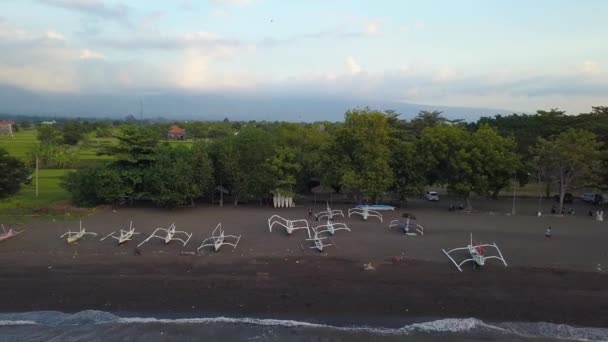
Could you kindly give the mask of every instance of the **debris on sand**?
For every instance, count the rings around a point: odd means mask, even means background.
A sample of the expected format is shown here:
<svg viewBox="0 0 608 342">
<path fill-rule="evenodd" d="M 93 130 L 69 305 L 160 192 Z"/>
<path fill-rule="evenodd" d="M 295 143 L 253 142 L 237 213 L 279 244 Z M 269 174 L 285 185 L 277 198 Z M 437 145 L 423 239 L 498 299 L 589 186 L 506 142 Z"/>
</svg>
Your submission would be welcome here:
<svg viewBox="0 0 608 342">
<path fill-rule="evenodd" d="M 364 269 L 364 270 L 368 271 L 375 270 L 375 268 L 372 264 L 372 262 L 370 262 L 368 263 L 363 265 Z"/>
<path fill-rule="evenodd" d="M 196 255 L 195 252 L 192 252 L 182 251 L 178 254 L 181 256 L 194 256 Z"/>
<path fill-rule="evenodd" d="M 407 262 L 406 261 L 406 259 L 405 255 L 400 255 L 402 256 L 395 256 L 391 258 L 392 263 L 395 264 L 399 264 Z"/>
</svg>

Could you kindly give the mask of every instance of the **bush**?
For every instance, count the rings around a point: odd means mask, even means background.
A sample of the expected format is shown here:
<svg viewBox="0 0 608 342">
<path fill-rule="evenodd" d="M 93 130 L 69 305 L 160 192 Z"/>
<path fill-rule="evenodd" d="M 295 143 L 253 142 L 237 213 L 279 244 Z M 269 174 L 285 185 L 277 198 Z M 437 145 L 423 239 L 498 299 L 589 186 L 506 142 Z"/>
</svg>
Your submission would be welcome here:
<svg viewBox="0 0 608 342">
<path fill-rule="evenodd" d="M 127 192 L 120 173 L 116 170 L 111 168 L 106 165 L 99 165 L 93 167 L 85 168 L 66 174 L 62 181 L 62 185 L 70 194 L 73 203 L 82 206 L 93 206 L 106 203 L 116 203 L 125 199 Z"/>
<path fill-rule="evenodd" d="M 47 144 L 41 144 L 32 148 L 27 154 L 28 161 L 29 165 L 34 166 L 36 162 L 36 158 L 38 158 L 39 168 L 57 168 L 61 169 L 68 168 L 74 168 L 79 160 L 79 151 L 77 147 L 63 146 L 59 146 Z"/>
<path fill-rule="evenodd" d="M 24 163 L 15 158 L 10 156 L 6 150 L 0 148 L 0 198 L 5 198 L 18 192 L 22 184 L 28 181 L 30 177 L 30 172 Z"/>
</svg>

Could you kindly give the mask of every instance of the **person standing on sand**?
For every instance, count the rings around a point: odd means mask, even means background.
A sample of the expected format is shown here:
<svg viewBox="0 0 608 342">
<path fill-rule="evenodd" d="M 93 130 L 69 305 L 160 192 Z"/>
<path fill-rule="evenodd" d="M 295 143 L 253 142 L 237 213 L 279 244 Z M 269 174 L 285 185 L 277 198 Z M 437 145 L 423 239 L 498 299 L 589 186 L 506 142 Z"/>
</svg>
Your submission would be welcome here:
<svg viewBox="0 0 608 342">
<path fill-rule="evenodd" d="M 313 213 L 312 208 L 309 208 L 308 215 L 309 219 L 311 219 L 313 215 Z"/>
<path fill-rule="evenodd" d="M 550 226 L 546 229 L 545 236 L 547 238 L 551 238 L 551 228 Z"/>
</svg>

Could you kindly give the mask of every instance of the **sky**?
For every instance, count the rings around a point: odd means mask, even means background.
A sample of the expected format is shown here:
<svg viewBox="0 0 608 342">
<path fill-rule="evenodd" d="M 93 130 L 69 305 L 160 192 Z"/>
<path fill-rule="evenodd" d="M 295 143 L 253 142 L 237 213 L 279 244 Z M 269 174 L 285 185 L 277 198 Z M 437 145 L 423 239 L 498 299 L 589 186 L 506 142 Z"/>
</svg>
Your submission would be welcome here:
<svg viewBox="0 0 608 342">
<path fill-rule="evenodd" d="M 440 106 L 495 108 L 524 112 L 558 107 L 571 113 L 590 112 L 591 106 L 608 105 L 608 0 L 567 1 L 553 0 L 462 1 L 280 0 L 212 0 L 204 1 L 168 0 L 0 0 L 0 84 L 49 95 L 92 95 L 209 94 L 266 98 L 291 96 L 351 98 L 361 102 L 419 103 Z"/>
</svg>

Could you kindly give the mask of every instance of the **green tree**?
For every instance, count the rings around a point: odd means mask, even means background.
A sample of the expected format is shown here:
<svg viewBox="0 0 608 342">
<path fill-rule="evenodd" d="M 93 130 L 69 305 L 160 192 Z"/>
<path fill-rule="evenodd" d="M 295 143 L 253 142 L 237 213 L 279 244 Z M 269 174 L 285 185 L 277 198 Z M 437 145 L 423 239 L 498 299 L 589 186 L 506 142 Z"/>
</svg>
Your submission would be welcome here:
<svg viewBox="0 0 608 342">
<path fill-rule="evenodd" d="M 101 153 L 113 156 L 115 160 L 111 167 L 118 170 L 124 190 L 125 197 L 132 204 L 137 200 L 150 199 L 150 194 L 148 193 L 144 183 L 144 179 L 147 173 L 146 171 L 152 164 L 156 160 L 159 137 L 154 131 L 146 127 L 138 126 L 124 126 L 116 137 L 118 141 L 117 145 L 112 145 L 105 148 Z"/>
<path fill-rule="evenodd" d="M 100 123 L 95 130 L 95 136 L 98 138 L 107 138 L 112 137 L 112 127 L 110 124 L 106 123 Z"/>
<path fill-rule="evenodd" d="M 108 165 L 98 165 L 84 168 L 66 174 L 62 180 L 62 186 L 69 192 L 73 203 L 82 206 L 93 206 L 106 203 L 114 204 L 122 202 L 126 198 L 129 190 L 123 183 L 123 178 L 118 170 Z"/>
<path fill-rule="evenodd" d="M 416 117 L 411 120 L 411 121 L 406 125 L 410 127 L 410 131 L 416 136 L 420 136 L 425 128 L 432 127 L 442 124 L 447 123 L 448 119 L 443 116 L 443 112 L 435 110 L 431 111 L 423 110 L 418 113 Z"/>
<path fill-rule="evenodd" d="M 85 127 L 77 120 L 71 120 L 64 122 L 61 128 L 62 135 L 63 139 L 63 143 L 69 145 L 74 145 L 78 144 L 78 142 L 82 140 L 85 132 Z"/>
<path fill-rule="evenodd" d="M 105 149 L 102 153 L 113 156 L 119 164 L 131 166 L 139 166 L 143 167 L 148 165 L 155 160 L 156 151 L 159 141 L 158 135 L 148 128 L 140 126 L 125 126 L 120 129 L 120 134 L 116 135 L 118 143 Z"/>
<path fill-rule="evenodd" d="M 391 155 L 389 146 L 390 138 L 389 117 L 384 113 L 366 108 L 353 110 L 346 112 L 344 126 L 338 129 L 333 136 L 333 140 L 328 146 L 325 164 L 328 168 L 329 180 L 340 184 L 354 191 L 358 194 L 367 194 L 374 201 L 393 184 L 393 172 L 389 162 Z"/>
<path fill-rule="evenodd" d="M 37 138 L 41 143 L 47 145 L 57 145 L 61 143 L 62 139 L 61 132 L 56 129 L 54 125 L 39 125 L 37 129 Z"/>
<path fill-rule="evenodd" d="M 546 139 L 540 138 L 536 146 L 533 150 L 535 153 L 535 162 L 538 168 L 551 180 L 557 183 L 559 191 L 559 209 L 561 213 L 563 206 L 564 195 L 574 187 L 583 185 L 587 182 L 592 182 L 601 165 L 604 154 L 601 150 L 602 143 L 598 142 L 595 135 L 589 131 L 581 130 L 569 129 L 550 139 Z"/>
<path fill-rule="evenodd" d="M 419 156 L 416 143 L 408 141 L 397 141 L 392 144 L 393 149 L 391 161 L 391 165 L 394 172 L 394 183 L 393 188 L 403 201 L 409 195 L 418 194 L 422 192 L 424 186 L 428 183 L 425 174 L 426 168 L 422 160 Z"/>
<path fill-rule="evenodd" d="M 200 140 L 195 142 L 192 148 L 192 155 L 193 181 L 198 188 L 199 193 L 196 197 L 203 197 L 209 194 L 213 191 L 214 183 L 214 171 L 212 161 L 209 155 L 209 145 L 205 142 Z"/>
<path fill-rule="evenodd" d="M 294 148 L 287 146 L 284 146 L 277 148 L 276 152 L 270 163 L 270 168 L 275 180 L 275 192 L 284 194 L 289 193 L 293 193 L 297 180 L 297 177 L 302 167 L 298 160 L 298 151 Z"/>
<path fill-rule="evenodd" d="M 446 184 L 450 192 L 460 195 L 466 200 L 468 209 L 472 208 L 469 200 L 471 193 L 485 195 L 496 193 L 506 186 L 512 178 L 521 167 L 521 163 L 514 151 L 514 143 L 510 139 L 502 137 L 488 125 L 482 125 L 476 132 L 471 134 L 463 126 L 443 125 L 425 129 L 419 144 L 419 150 L 427 168 L 427 177 L 430 183 Z"/>
<path fill-rule="evenodd" d="M 246 126 L 239 132 L 214 141 L 210 151 L 214 163 L 217 182 L 231 191 L 235 207 L 240 199 L 245 200 L 265 197 L 272 191 L 275 181 L 273 177 L 270 162 L 274 154 L 272 141 L 269 135 L 260 128 Z"/>
<path fill-rule="evenodd" d="M 215 182 L 218 186 L 232 190 L 236 194 L 238 194 L 238 175 L 239 171 L 238 154 L 236 149 L 235 136 L 228 136 L 223 138 L 215 140 L 209 147 L 209 152 L 213 165 L 215 178 Z M 220 206 L 223 206 L 223 192 L 222 190 L 220 201 Z M 238 197 L 235 200 L 235 205 L 238 204 Z"/>
<path fill-rule="evenodd" d="M 0 198 L 5 198 L 16 193 L 20 190 L 22 184 L 28 182 L 31 173 L 24 163 L 16 158 L 9 156 L 8 152 L 4 149 L 0 147 Z"/>
<path fill-rule="evenodd" d="M 566 128 L 577 126 L 577 116 L 565 115 L 565 112 L 557 109 L 552 109 L 548 111 L 544 110 L 538 110 L 536 114 L 529 115 L 527 114 L 497 115 L 491 118 L 485 117 L 480 118 L 475 124 L 472 124 L 472 131 L 475 130 L 483 124 L 488 124 L 497 130 L 500 135 L 507 136 L 513 136 L 517 146 L 516 152 L 526 161 L 530 161 L 532 158 L 530 147 L 534 145 L 539 137 L 546 139 L 565 130 Z M 595 118 L 591 120 L 596 122 Z"/>
<path fill-rule="evenodd" d="M 238 193 L 234 203 L 237 203 L 238 198 L 247 199 L 262 198 L 268 196 L 273 189 L 275 181 L 270 166 L 270 162 L 274 153 L 273 147 L 273 143 L 269 135 L 261 129 L 252 127 L 244 127 L 235 137 L 236 149 L 238 157 L 238 172 L 236 172 L 236 181 L 238 185 Z"/>
<path fill-rule="evenodd" d="M 195 178 L 195 174 L 193 166 L 193 155 L 192 150 L 182 145 L 172 147 L 168 144 L 163 144 L 158 147 L 154 163 L 146 170 L 145 177 L 146 191 L 152 201 L 158 205 L 164 207 L 171 208 L 193 204 L 195 198 L 199 197 L 201 193 L 198 183 Z"/>
<path fill-rule="evenodd" d="M 478 130 L 471 135 L 471 139 L 469 140 L 471 152 L 471 161 L 474 162 L 476 176 L 474 191 L 479 194 L 484 195 L 490 195 L 496 199 L 500 191 L 510 184 L 511 180 L 523 167 L 519 157 L 515 152 L 516 145 L 513 139 L 500 136 L 496 131 L 488 125 L 481 125 Z"/>
<path fill-rule="evenodd" d="M 608 106 L 592 106 L 592 114 L 603 115 L 608 115 Z"/>
</svg>

